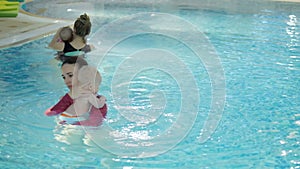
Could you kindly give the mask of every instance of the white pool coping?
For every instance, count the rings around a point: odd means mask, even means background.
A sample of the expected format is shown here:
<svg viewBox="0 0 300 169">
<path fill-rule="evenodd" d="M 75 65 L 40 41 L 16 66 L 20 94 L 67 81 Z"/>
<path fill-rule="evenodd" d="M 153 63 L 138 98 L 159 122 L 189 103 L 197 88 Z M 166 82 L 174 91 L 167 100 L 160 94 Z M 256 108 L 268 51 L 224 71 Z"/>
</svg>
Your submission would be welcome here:
<svg viewBox="0 0 300 169">
<path fill-rule="evenodd" d="M 4 23 L 7 22 L 12 22 L 16 24 L 16 26 L 18 22 L 40 23 L 39 27 L 34 27 L 34 26 L 30 29 L 25 31 L 21 31 L 15 35 L 14 32 L 9 30 L 4 30 L 7 35 L 6 37 L 0 39 L 0 49 L 3 48 L 14 46 L 25 43 L 25 42 L 29 42 L 39 37 L 43 37 L 51 35 L 53 33 L 59 28 L 64 26 L 73 24 L 73 20 L 61 20 L 42 17 L 40 17 L 32 15 L 28 15 L 27 13 L 23 12 L 19 12 L 17 17 L 15 18 L 9 18 L 5 19 L 5 22 L 1 24 L 6 24 Z M 17 27 L 14 29 L 22 29 L 18 27 Z"/>
</svg>

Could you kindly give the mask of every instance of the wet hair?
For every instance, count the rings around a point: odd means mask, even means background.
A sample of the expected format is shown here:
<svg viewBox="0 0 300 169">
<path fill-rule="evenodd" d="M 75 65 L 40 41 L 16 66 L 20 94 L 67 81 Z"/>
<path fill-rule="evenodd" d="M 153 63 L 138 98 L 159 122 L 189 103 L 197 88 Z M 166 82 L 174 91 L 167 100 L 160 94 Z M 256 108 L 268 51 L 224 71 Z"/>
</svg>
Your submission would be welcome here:
<svg viewBox="0 0 300 169">
<path fill-rule="evenodd" d="M 73 31 L 70 27 L 66 26 L 67 27 L 63 27 L 59 33 L 59 35 L 62 41 L 67 42 L 71 42 L 73 39 Z"/>
<path fill-rule="evenodd" d="M 99 72 L 96 67 L 91 66 L 87 65 L 88 66 L 83 66 L 81 67 L 79 72 L 78 73 L 78 81 L 80 82 L 81 86 L 81 87 L 85 88 L 89 86 L 93 86 L 93 88 L 100 85 L 102 80 L 102 78 Z"/>
<path fill-rule="evenodd" d="M 77 63 L 79 68 L 82 68 L 80 67 L 88 65 L 87 61 L 81 57 L 77 56 L 73 56 L 71 57 L 67 57 L 63 62 L 61 66 L 62 68 L 64 64 L 75 64 Z"/>
<path fill-rule="evenodd" d="M 81 16 L 75 21 L 74 26 L 75 34 L 83 38 L 87 35 L 89 35 L 91 31 L 91 28 L 92 24 L 91 24 L 89 16 L 85 13 L 83 15 L 79 15 Z"/>
</svg>

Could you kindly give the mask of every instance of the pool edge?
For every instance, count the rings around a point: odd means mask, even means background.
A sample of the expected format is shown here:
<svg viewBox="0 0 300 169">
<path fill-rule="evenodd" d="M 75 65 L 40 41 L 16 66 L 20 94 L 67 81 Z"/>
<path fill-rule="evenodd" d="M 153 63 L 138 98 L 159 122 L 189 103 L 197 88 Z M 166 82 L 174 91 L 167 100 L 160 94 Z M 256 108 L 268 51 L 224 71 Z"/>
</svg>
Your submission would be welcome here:
<svg viewBox="0 0 300 169">
<path fill-rule="evenodd" d="M 20 9 L 17 17 L 11 18 L 1 18 L 1 24 L 2 24 L 1 28 L 0 49 L 21 45 L 30 41 L 51 35 L 60 27 L 73 24 L 73 20 L 67 20 L 51 18 L 41 16 L 37 15 L 27 12 L 21 8 L 22 4 L 29 2 L 27 1 L 21 4 L 20 5 Z"/>
</svg>

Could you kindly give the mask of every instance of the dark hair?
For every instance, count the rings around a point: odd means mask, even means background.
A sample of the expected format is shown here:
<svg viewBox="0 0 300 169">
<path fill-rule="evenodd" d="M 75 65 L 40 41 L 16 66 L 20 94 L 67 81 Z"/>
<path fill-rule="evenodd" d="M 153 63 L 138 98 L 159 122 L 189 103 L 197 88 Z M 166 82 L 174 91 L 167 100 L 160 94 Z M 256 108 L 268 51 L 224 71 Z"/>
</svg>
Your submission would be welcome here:
<svg viewBox="0 0 300 169">
<path fill-rule="evenodd" d="M 83 15 L 79 15 L 81 16 L 75 21 L 74 26 L 75 34 L 79 36 L 84 38 L 86 35 L 90 34 L 91 30 L 91 25 L 92 27 L 89 16 L 85 13 Z"/>
<path fill-rule="evenodd" d="M 75 64 L 77 63 L 80 69 L 82 66 L 88 65 L 87 61 L 81 57 L 75 56 L 70 56 L 72 57 L 67 57 L 63 62 L 61 66 L 61 67 L 65 64 Z"/>
</svg>

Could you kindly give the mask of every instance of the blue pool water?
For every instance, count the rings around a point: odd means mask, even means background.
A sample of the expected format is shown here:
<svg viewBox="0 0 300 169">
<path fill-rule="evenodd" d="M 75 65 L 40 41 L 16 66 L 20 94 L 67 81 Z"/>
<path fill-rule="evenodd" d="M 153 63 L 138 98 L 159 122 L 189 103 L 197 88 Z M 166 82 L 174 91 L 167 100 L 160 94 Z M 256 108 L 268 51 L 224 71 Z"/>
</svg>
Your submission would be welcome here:
<svg viewBox="0 0 300 169">
<path fill-rule="evenodd" d="M 100 128 L 85 128 L 57 125 L 54 118 L 43 115 L 44 110 L 53 104 L 67 91 L 60 76 L 59 63 L 53 59 L 54 51 L 46 48 L 52 36 L 40 39 L 15 47 L 0 50 L 0 81 L 1 85 L 0 118 L 1 122 L 0 131 L 0 168 L 168 168 L 300 168 L 300 98 L 299 94 L 300 48 L 299 12 L 280 11 L 265 9 L 255 13 L 228 13 L 224 11 L 180 9 L 169 10 L 167 15 L 156 8 L 146 7 L 125 8 L 121 6 L 107 6 L 105 12 L 94 10 L 90 12 L 93 24 L 93 31 L 89 41 L 97 47 L 96 51 L 89 54 L 86 59 L 97 66 L 103 77 L 100 93 L 107 97 L 109 109 L 107 119 Z M 63 16 L 67 19 L 77 18 L 84 7 L 91 8 L 90 3 L 82 7 L 82 1 L 67 7 L 75 9 Z M 45 12 L 41 15 L 58 18 L 66 9 L 63 3 L 48 3 L 56 7 L 57 12 Z M 203 134 L 210 129 L 205 126 L 211 114 L 218 124 L 206 141 Z M 35 2 L 23 6 L 28 12 L 37 13 L 46 4 Z M 211 112 L 212 107 L 220 105 L 222 112 Z M 215 98 L 214 93 L 219 91 L 224 95 Z M 104 7 L 96 4 L 92 9 Z M 126 31 L 130 36 L 122 38 Z M 204 61 L 211 59 L 212 65 Z M 218 85 L 223 81 L 226 86 Z"/>
</svg>

